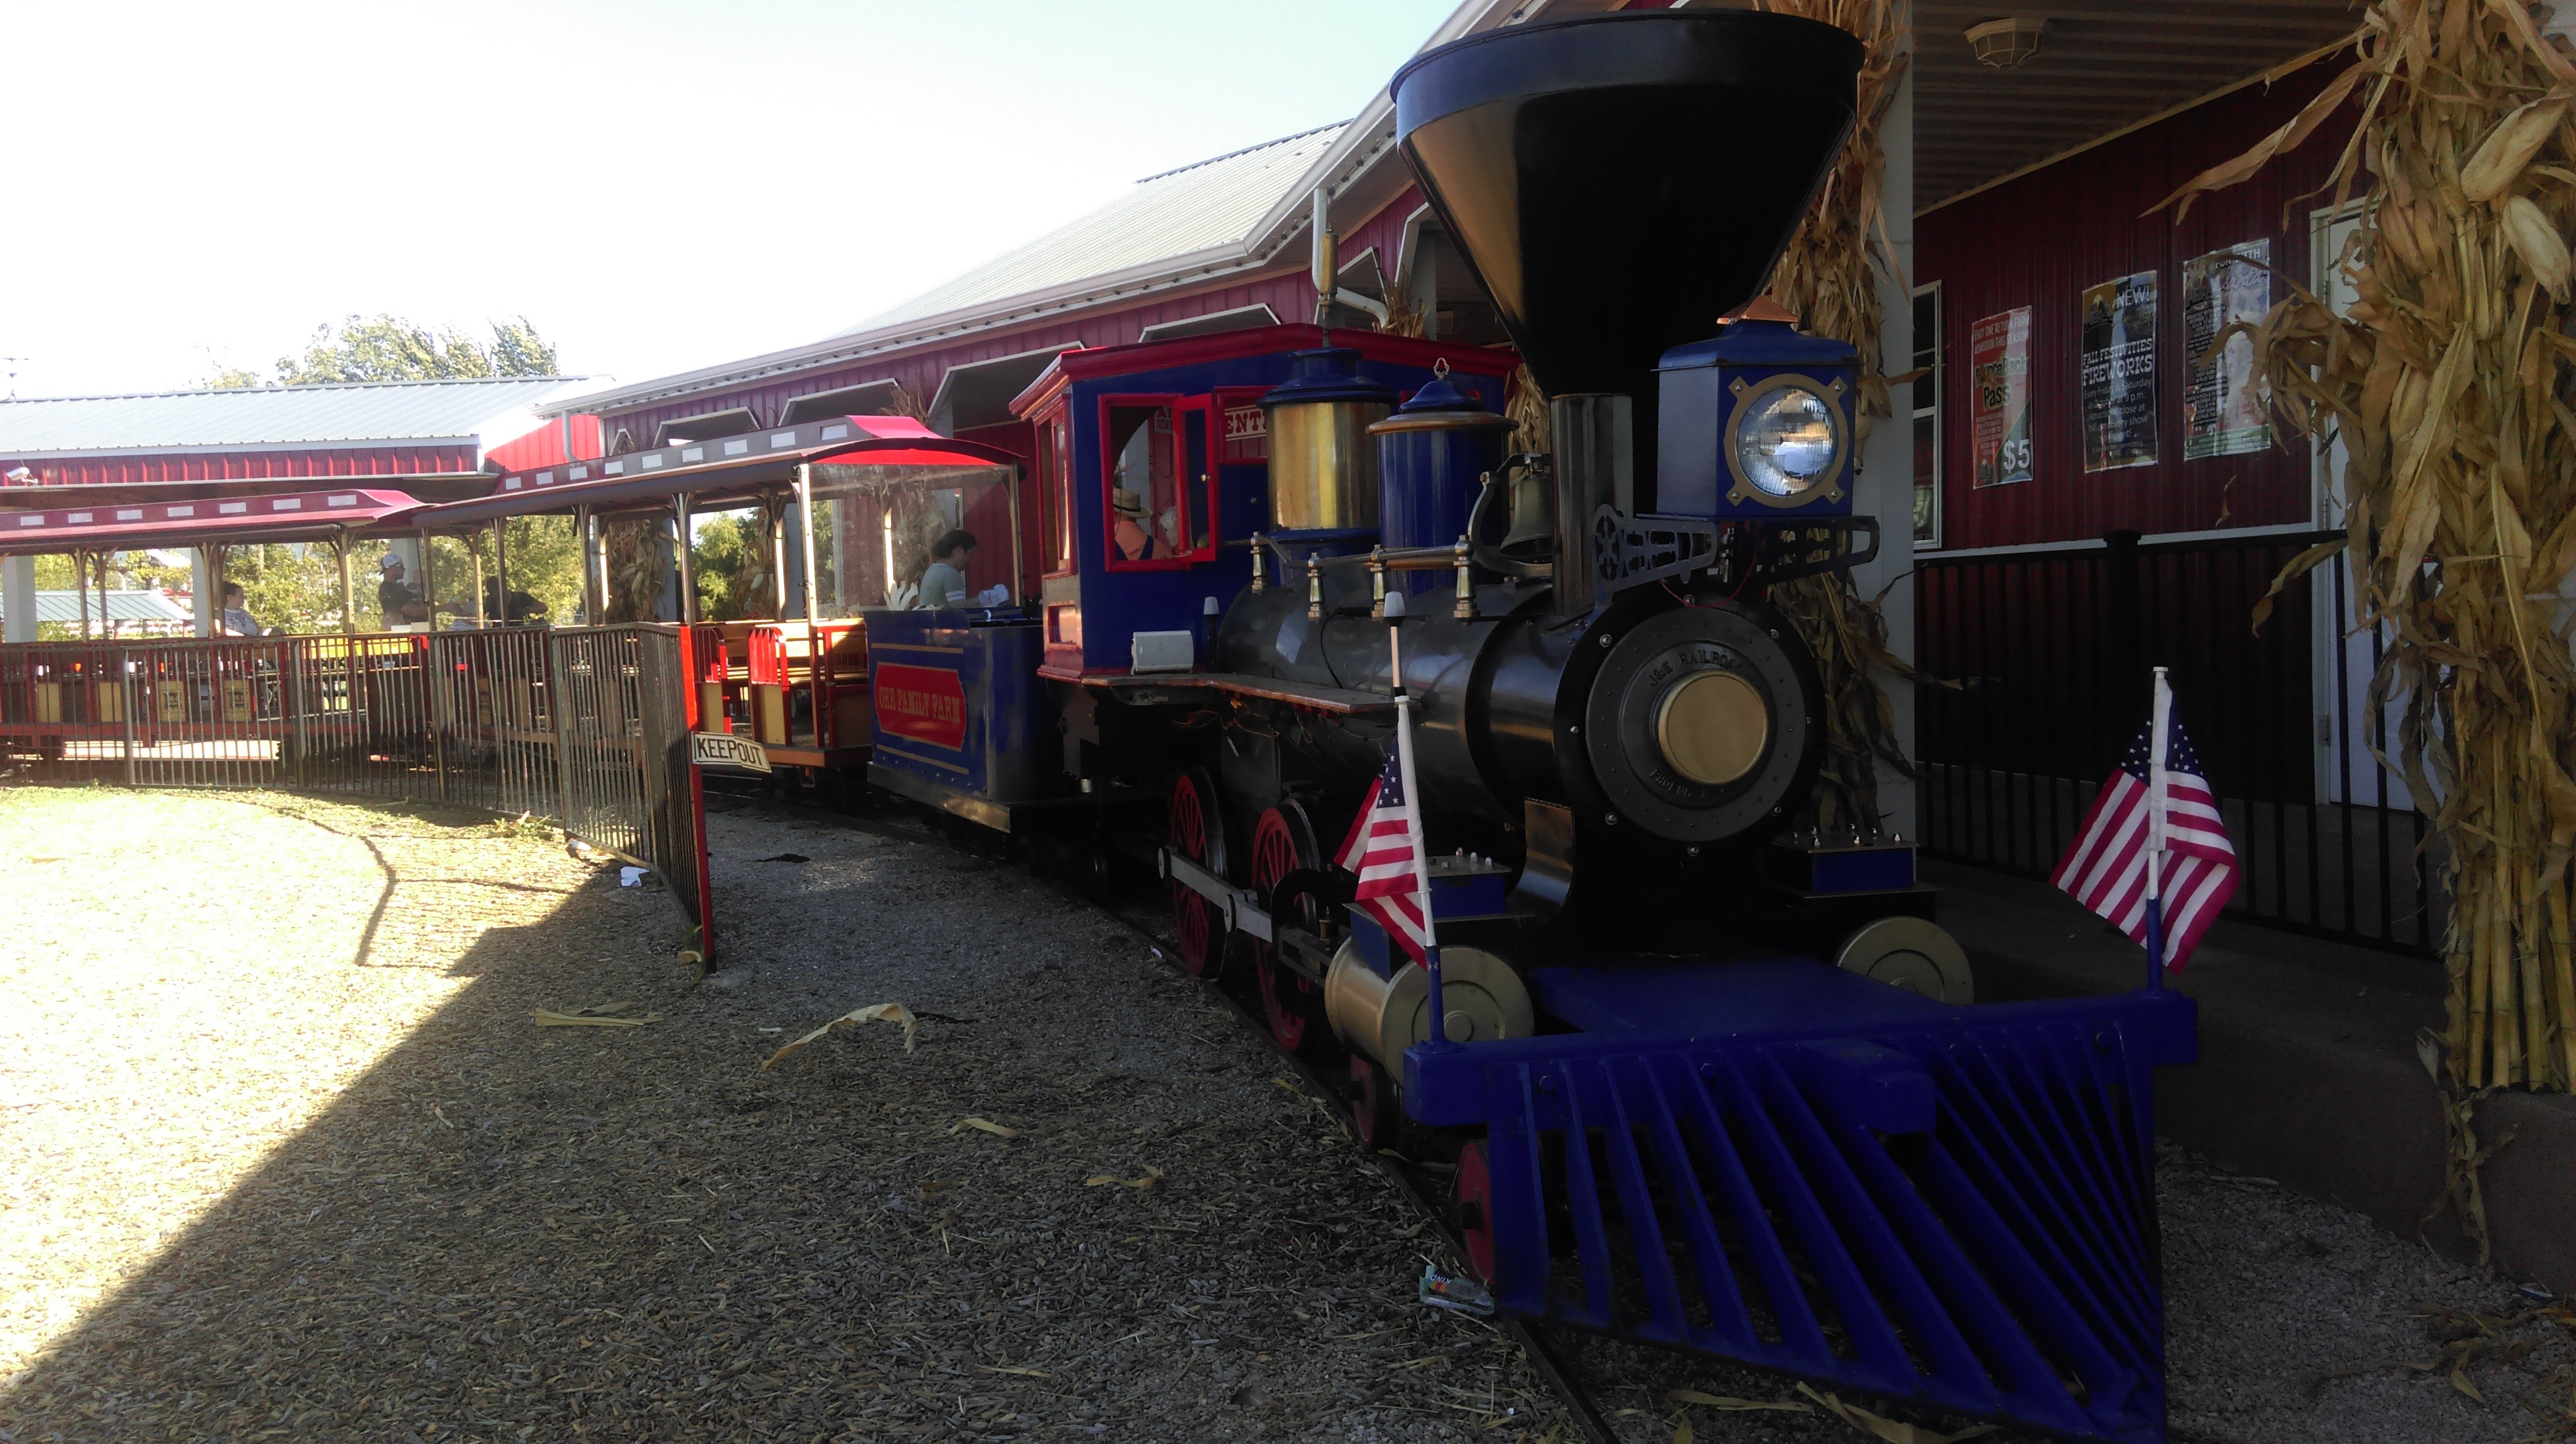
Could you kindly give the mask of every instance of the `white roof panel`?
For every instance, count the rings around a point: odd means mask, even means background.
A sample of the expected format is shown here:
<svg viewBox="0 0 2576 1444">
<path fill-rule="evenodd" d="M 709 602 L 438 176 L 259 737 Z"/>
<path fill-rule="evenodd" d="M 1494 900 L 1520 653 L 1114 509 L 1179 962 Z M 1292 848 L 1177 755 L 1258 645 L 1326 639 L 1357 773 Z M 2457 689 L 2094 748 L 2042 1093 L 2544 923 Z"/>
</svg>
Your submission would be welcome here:
<svg viewBox="0 0 2576 1444">
<path fill-rule="evenodd" d="M 1346 127 L 1345 121 L 1287 137 L 1139 180 L 1126 194 L 1095 211 L 891 309 L 833 334 L 855 335 L 1241 242 Z"/>
<path fill-rule="evenodd" d="M 0 400 L 0 459 L 224 447 L 307 448 L 325 446 L 382 445 L 475 439 L 484 425 L 578 387 L 585 378 L 537 377 L 438 381 L 327 384 L 102 396 Z"/>
<path fill-rule="evenodd" d="M 101 619 L 101 597 L 105 598 L 104 619 L 116 622 L 173 622 L 193 620 L 193 609 L 167 592 L 156 590 L 90 591 L 87 600 L 87 613 L 94 623 Z M 36 594 L 38 620 L 45 622 L 76 625 L 82 620 L 83 596 L 78 590 L 40 590 Z"/>
</svg>

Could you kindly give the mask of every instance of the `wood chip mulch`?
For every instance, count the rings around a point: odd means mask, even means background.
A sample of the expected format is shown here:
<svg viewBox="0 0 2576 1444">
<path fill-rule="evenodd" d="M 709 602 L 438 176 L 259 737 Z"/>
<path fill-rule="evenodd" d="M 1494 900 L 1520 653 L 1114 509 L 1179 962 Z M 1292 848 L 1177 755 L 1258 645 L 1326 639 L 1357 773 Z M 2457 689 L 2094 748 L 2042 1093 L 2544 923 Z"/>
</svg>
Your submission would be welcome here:
<svg viewBox="0 0 2576 1444">
<path fill-rule="evenodd" d="M 1341 1125 L 1230 1014 L 1112 922 L 1012 870 L 940 847 L 748 813 L 715 817 L 717 930 L 734 966 L 699 985 L 674 956 L 679 918 L 668 897 L 567 856 L 558 841 L 476 817 L 282 797 L 0 788 L 0 880 L 18 902 L 0 985 L 0 1440 L 1018 1439 L 1573 1439 L 1572 1426 L 1501 1332 L 1413 1302 L 1414 1280 L 1443 1247 L 1384 1178 L 1358 1163 Z M 923 1017 L 915 1052 L 889 1022 L 845 1027 L 762 1073 L 778 1045 L 857 1005 L 899 1001 Z M 589 1009 L 644 1025 L 538 1027 L 535 1012 Z"/>
</svg>

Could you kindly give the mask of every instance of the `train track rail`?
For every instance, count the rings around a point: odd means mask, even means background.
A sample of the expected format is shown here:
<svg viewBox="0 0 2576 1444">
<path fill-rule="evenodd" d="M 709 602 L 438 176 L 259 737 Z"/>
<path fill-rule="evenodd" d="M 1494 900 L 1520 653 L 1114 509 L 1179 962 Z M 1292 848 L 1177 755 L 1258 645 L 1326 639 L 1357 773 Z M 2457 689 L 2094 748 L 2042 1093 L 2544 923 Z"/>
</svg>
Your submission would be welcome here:
<svg viewBox="0 0 2576 1444">
<path fill-rule="evenodd" d="M 1495 1322 L 1520 1345 L 1536 1370 L 1590 1444 L 1620 1444 L 1605 1414 L 1575 1378 L 1561 1350 L 1546 1332 L 1519 1319 L 1498 1316 Z M 986 861 L 1001 861 L 988 850 L 972 848 L 936 828 L 911 826 L 883 815 L 857 815 L 753 793 L 710 788 L 710 796 L 721 796 L 741 807 L 882 836 L 895 840 L 936 845 Z M 1347 1097 L 1308 1060 L 1277 1049 L 1266 1023 L 1229 988 L 1218 985 L 1207 990 L 1285 1066 L 1289 1068 L 1354 1131 Z M 1382 1151 L 1362 1155 L 1410 1201 L 1428 1225 L 1447 1241 L 1453 1257 L 1465 1257 L 1465 1248 L 1424 1171 Z M 1093 909 L 1150 946 L 1166 961 L 1175 957 L 1175 940 L 1151 927 L 1133 912 L 1056 884 L 1060 897 Z"/>
</svg>

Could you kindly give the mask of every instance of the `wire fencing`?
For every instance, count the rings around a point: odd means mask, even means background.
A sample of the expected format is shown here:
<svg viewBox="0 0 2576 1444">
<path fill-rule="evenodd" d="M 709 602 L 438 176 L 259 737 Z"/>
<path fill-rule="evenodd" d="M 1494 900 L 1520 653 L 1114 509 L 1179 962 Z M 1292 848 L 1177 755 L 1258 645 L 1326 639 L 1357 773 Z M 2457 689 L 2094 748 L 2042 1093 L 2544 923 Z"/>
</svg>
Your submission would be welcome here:
<svg viewBox="0 0 2576 1444">
<path fill-rule="evenodd" d="M 138 787 L 296 790 L 453 805 L 558 822 L 568 834 L 660 875 L 693 922 L 704 924 L 702 823 L 691 774 L 679 628 L 636 624 L 560 630 L 533 626 L 465 632 L 0 644 L 0 758 L 22 779 L 43 782 L 111 781 Z"/>
</svg>

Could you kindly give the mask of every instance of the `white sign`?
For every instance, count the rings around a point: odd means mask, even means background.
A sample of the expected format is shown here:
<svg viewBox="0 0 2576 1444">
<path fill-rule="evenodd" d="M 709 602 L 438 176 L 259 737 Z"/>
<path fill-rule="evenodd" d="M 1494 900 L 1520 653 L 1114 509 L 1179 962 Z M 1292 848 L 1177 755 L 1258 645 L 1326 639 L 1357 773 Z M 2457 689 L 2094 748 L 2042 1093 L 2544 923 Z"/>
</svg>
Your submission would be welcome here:
<svg viewBox="0 0 2576 1444">
<path fill-rule="evenodd" d="M 773 771 L 764 748 L 749 738 L 727 733 L 700 732 L 691 733 L 692 762 L 699 766 L 722 766 L 737 767 L 761 773 Z"/>
</svg>

